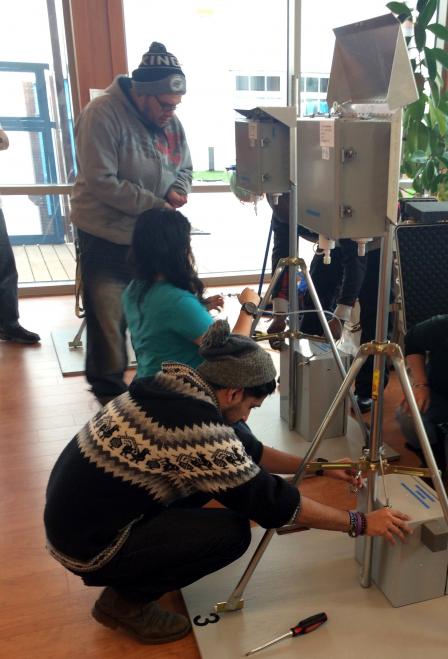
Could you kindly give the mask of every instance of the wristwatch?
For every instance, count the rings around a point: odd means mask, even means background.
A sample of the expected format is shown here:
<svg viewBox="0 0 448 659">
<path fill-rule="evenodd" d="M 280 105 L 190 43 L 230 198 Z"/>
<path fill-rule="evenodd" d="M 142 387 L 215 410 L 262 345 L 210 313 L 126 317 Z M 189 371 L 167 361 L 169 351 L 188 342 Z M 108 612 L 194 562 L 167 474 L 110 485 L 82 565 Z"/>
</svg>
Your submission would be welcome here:
<svg viewBox="0 0 448 659">
<path fill-rule="evenodd" d="M 246 313 L 254 318 L 256 318 L 258 312 L 258 308 L 256 304 L 252 302 L 245 302 L 241 305 L 241 309 Z"/>
</svg>

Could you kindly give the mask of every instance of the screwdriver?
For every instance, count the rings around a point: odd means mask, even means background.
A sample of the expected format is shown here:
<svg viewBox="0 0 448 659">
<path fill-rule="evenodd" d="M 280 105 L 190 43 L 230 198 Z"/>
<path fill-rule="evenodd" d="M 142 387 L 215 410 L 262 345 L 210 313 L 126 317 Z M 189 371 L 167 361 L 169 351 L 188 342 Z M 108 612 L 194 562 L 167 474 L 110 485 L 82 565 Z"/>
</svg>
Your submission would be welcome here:
<svg viewBox="0 0 448 659">
<path fill-rule="evenodd" d="M 322 612 L 311 616 L 299 622 L 296 626 L 291 628 L 290 631 L 262 645 L 247 652 L 245 656 L 248 656 L 279 642 L 284 639 L 291 637 L 294 637 L 307 634 L 321 626 L 327 619 L 326 613 Z"/>
</svg>

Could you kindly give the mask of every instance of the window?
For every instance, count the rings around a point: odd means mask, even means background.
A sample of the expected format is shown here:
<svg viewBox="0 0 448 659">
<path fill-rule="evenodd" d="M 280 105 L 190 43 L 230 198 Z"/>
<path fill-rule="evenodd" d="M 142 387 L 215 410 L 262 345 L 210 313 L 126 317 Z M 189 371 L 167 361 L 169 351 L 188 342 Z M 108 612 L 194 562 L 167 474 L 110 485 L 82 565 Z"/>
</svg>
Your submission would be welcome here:
<svg viewBox="0 0 448 659">
<path fill-rule="evenodd" d="M 228 184 L 226 168 L 235 164 L 235 119 L 243 117 L 235 113 L 235 108 L 248 109 L 261 105 L 287 105 L 287 0 L 254 0 L 218 2 L 214 0 L 192 0 L 185 2 L 166 0 L 162 3 L 151 0 L 123 0 L 129 72 L 135 69 L 149 45 L 148 39 L 162 42 L 179 60 L 187 80 L 187 92 L 177 113 L 185 129 L 192 156 L 196 182 L 207 185 L 212 181 Z M 182 209 L 195 227 L 210 234 L 194 236 L 193 243 L 200 273 L 234 273 L 259 272 L 262 266 L 272 211 L 265 200 L 258 204 L 256 216 L 252 204 L 241 204 L 232 193 L 201 193 L 191 193 L 187 206 Z M 183 30 L 173 30 L 173 14 Z M 191 34 L 200 34 L 200 39 L 191 38 Z"/>
<path fill-rule="evenodd" d="M 218 2 L 211 0 L 192 0 L 185 2 L 166 0 L 162 3 L 151 0 L 123 0 L 128 61 L 128 70 L 132 71 L 140 63 L 142 55 L 149 47 L 148 39 L 162 42 L 179 60 L 187 79 L 187 92 L 178 113 L 186 132 L 195 170 L 202 172 L 207 171 L 209 147 L 214 146 L 215 170 L 222 171 L 235 162 L 234 132 L 235 108 L 249 108 L 259 105 L 286 105 L 287 75 L 287 0 L 254 0 Z M 183 30 L 173 30 L 172 23 L 173 14 L 179 25 L 183 25 Z M 201 39 L 192 39 L 191 34 L 201 34 Z M 151 37 L 147 37 L 149 24 Z"/>
<path fill-rule="evenodd" d="M 0 123 L 9 136 L 10 148 L 0 154 L 0 185 L 65 184 L 74 173 L 74 150 L 73 125 L 67 72 L 61 0 L 36 0 L 27 4 L 27 20 L 23 21 L 23 3 L 9 3 L 2 15 L 2 24 L 8 28 L 3 30 L 0 47 Z M 46 244 L 62 244 L 72 239 L 69 227 L 67 198 L 59 195 L 26 194 L 2 195 L 2 205 L 11 242 L 15 246 Z M 40 281 L 39 268 L 34 272 L 32 266 L 29 271 L 29 281 Z"/>
<path fill-rule="evenodd" d="M 249 80 L 248 76 L 241 76 L 237 75 L 236 78 L 236 84 L 235 89 L 238 91 L 245 91 L 249 90 Z"/>
<path fill-rule="evenodd" d="M 315 93 L 319 91 L 319 79 L 315 77 L 310 77 L 306 78 L 306 87 L 305 91 Z"/>
<path fill-rule="evenodd" d="M 264 91 L 265 89 L 265 77 L 263 76 L 251 76 L 250 85 L 251 90 L 254 91 Z"/>
<path fill-rule="evenodd" d="M 279 92 L 280 90 L 280 76 L 267 76 L 266 81 L 266 90 L 268 91 Z"/>
</svg>

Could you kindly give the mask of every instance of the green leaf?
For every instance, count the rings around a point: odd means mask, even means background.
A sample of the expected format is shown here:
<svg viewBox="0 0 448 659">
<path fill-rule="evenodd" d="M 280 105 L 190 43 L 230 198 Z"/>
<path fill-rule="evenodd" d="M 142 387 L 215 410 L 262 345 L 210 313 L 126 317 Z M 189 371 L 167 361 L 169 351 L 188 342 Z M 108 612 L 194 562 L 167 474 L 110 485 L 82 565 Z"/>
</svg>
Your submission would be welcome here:
<svg viewBox="0 0 448 659">
<path fill-rule="evenodd" d="M 436 174 L 437 175 L 433 160 L 429 159 L 425 166 L 422 178 L 424 182 L 426 188 L 429 192 L 433 193 L 437 192 Z"/>
<path fill-rule="evenodd" d="M 420 171 L 414 178 L 413 181 L 413 186 L 415 190 L 418 194 L 423 194 L 424 190 L 424 188 L 422 180 L 422 175 Z"/>
<path fill-rule="evenodd" d="M 448 51 L 446 51 L 440 48 L 433 48 L 432 51 L 437 61 L 438 60 L 443 66 L 443 67 L 448 69 Z"/>
<path fill-rule="evenodd" d="M 416 149 L 420 149 L 426 151 L 428 147 L 430 140 L 430 131 L 428 127 L 422 123 L 417 124 L 416 147 Z"/>
<path fill-rule="evenodd" d="M 423 50 L 424 47 L 426 42 L 426 31 L 424 26 L 418 23 L 416 23 L 414 27 L 414 34 L 416 46 L 419 51 Z"/>
<path fill-rule="evenodd" d="M 436 115 L 434 102 L 432 98 L 430 98 L 429 101 L 429 111 L 431 122 L 431 127 L 433 128 L 438 124 Z"/>
<path fill-rule="evenodd" d="M 425 31 L 429 23 L 437 8 L 438 0 L 428 0 L 425 6 L 420 12 L 417 18 L 416 25 L 419 25 Z"/>
<path fill-rule="evenodd" d="M 441 142 L 440 134 L 438 124 L 436 124 L 433 130 L 429 130 L 428 134 L 429 140 L 429 154 L 440 155 L 443 153 L 443 142 Z"/>
<path fill-rule="evenodd" d="M 418 12 L 421 12 L 427 4 L 428 0 L 418 0 L 417 3 L 416 8 Z"/>
<path fill-rule="evenodd" d="M 429 81 L 430 86 L 432 99 L 435 105 L 438 106 L 440 101 L 440 97 L 439 88 L 436 82 L 432 80 Z"/>
<path fill-rule="evenodd" d="M 406 107 L 405 114 L 404 113 L 405 120 L 408 116 L 408 121 L 413 120 L 417 122 L 421 121 L 425 110 L 426 100 L 426 95 L 421 95 L 419 99 L 413 103 Z"/>
<path fill-rule="evenodd" d="M 437 65 L 435 55 L 432 49 L 425 47 L 424 50 L 425 60 L 428 71 L 428 75 L 430 80 L 435 80 L 437 73 Z"/>
<path fill-rule="evenodd" d="M 400 2 L 390 2 L 386 4 L 386 6 L 392 13 L 397 14 L 405 14 L 408 18 L 412 17 L 411 11 L 408 6 L 404 3 Z"/>
<path fill-rule="evenodd" d="M 437 38 L 445 40 L 448 40 L 448 28 L 439 23 L 435 23 L 430 25 L 429 25 L 427 29 L 433 33 Z"/>
<path fill-rule="evenodd" d="M 426 151 L 420 150 L 416 150 L 409 158 L 410 162 L 415 163 L 426 163 L 427 161 L 428 155 L 427 157 Z"/>
<path fill-rule="evenodd" d="M 417 148 L 417 138 L 418 124 L 411 123 L 404 137 L 404 149 L 407 153 L 412 154 Z"/>
<path fill-rule="evenodd" d="M 448 157 L 444 156 L 438 156 L 438 158 L 440 162 L 443 166 L 443 167 L 448 169 Z"/>
</svg>

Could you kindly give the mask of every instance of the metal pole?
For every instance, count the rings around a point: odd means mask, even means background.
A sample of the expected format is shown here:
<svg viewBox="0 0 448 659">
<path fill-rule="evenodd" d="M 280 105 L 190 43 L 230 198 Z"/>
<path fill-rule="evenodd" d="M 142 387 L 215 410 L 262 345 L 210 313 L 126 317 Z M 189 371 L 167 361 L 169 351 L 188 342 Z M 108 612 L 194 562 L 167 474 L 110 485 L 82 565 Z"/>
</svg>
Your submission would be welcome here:
<svg viewBox="0 0 448 659">
<path fill-rule="evenodd" d="M 375 339 L 376 343 L 387 343 L 387 332 L 389 305 L 389 294 L 391 277 L 392 257 L 392 225 L 390 225 L 381 242 L 381 253 L 379 277 Z M 382 442 L 381 432 L 382 428 L 384 390 L 385 354 L 375 353 L 374 358 L 372 389 L 372 404 L 370 437 L 368 445 L 369 449 L 369 460 L 378 463 Z M 369 587 L 371 583 L 371 567 L 373 544 L 373 540 L 371 536 L 365 538 L 361 577 L 360 583 L 364 587 Z M 374 509 L 375 489 L 377 475 L 376 471 L 369 471 L 367 478 L 366 512 L 370 513 Z"/>
<path fill-rule="evenodd" d="M 312 279 L 306 266 L 301 268 L 305 276 L 309 292 L 324 332 L 326 338 L 331 347 L 334 357 L 343 380 L 346 376 L 346 372 L 330 328 Z M 362 433 L 364 445 L 368 444 L 368 433 L 359 408 L 358 404 L 352 391 L 350 389 L 348 393 L 351 403 L 354 412 Z"/>
<path fill-rule="evenodd" d="M 289 343 L 289 406 L 288 410 L 289 430 L 295 430 L 296 416 L 296 385 L 297 377 L 296 368 L 295 339 L 290 338 Z M 297 259 L 298 255 L 297 222 L 297 186 L 291 182 L 290 191 L 289 226 L 289 251 L 290 257 Z M 289 328 L 294 332 L 298 330 L 299 321 L 298 317 L 297 268 L 296 264 L 289 265 Z M 295 139 L 296 129 L 289 131 L 294 134 L 294 140 L 291 138 L 291 148 L 296 153 Z"/>
<path fill-rule="evenodd" d="M 291 485 L 297 485 L 304 476 L 307 463 L 311 461 L 316 452 L 325 433 L 339 405 L 345 398 L 350 388 L 366 359 L 363 346 L 361 346 L 329 409 L 322 422 L 303 460 L 291 481 Z M 225 611 L 233 611 L 242 608 L 243 604 L 241 597 L 246 587 L 265 551 L 276 529 L 267 529 L 249 562 L 241 578 L 226 602 L 220 602 L 215 607 L 216 611 L 220 612 Z"/>
<path fill-rule="evenodd" d="M 386 221 L 387 227 L 381 242 L 381 254 L 379 276 L 375 338 L 376 343 L 387 343 L 387 332 L 393 251 L 393 224 L 396 220 L 397 213 L 402 129 L 402 109 L 392 115 L 390 136 L 388 189 Z M 378 462 L 380 454 L 382 441 L 381 436 L 383 413 L 385 354 L 375 353 L 373 370 L 371 423 L 369 447 L 369 458 L 371 462 Z M 373 538 L 369 536 L 365 538 L 360 584 L 364 587 L 369 587 L 371 582 Z M 367 480 L 366 513 L 370 512 L 374 509 L 375 489 L 377 474 L 374 470 L 368 472 Z"/>
</svg>

